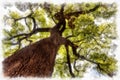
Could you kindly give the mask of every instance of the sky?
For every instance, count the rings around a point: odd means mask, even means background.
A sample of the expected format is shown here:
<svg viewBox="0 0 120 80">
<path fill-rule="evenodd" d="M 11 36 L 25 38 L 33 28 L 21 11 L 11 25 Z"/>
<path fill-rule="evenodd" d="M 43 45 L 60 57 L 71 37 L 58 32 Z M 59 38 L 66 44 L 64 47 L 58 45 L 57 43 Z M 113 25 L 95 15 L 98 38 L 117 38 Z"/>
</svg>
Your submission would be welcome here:
<svg viewBox="0 0 120 80">
<path fill-rule="evenodd" d="M 118 61 L 118 70 L 117 75 L 112 78 L 110 78 L 106 76 L 102 76 L 97 74 L 98 73 L 93 70 L 91 69 L 90 68 L 81 80 L 89 80 L 87 79 L 92 80 L 119 80 L 120 76 L 120 35 L 119 37 L 120 33 L 120 25 L 119 27 L 120 23 L 120 14 L 119 16 L 120 12 L 120 1 L 118 0 L 23 0 L 25 1 L 21 0 L 0 0 L 0 80 L 38 80 L 38 78 L 26 78 L 28 79 L 24 78 L 19 78 L 13 79 L 5 78 L 2 73 L 2 66 L 1 62 L 3 61 L 3 55 L 2 57 L 3 52 L 2 49 L 2 45 L 1 41 L 3 38 L 2 30 L 4 26 L 2 18 L 5 13 L 5 9 L 4 11 L 3 7 L 6 2 L 11 3 L 13 3 L 17 1 L 26 2 L 30 1 L 31 2 L 43 2 L 45 1 L 57 4 L 67 3 L 80 2 L 102 2 L 109 3 L 116 2 L 118 6 L 117 17 L 116 15 L 117 20 L 116 18 L 117 26 L 117 32 L 118 36 L 116 40 L 115 39 L 114 43 L 117 44 L 117 48 L 116 48 L 114 53 L 117 55 L 115 56 Z M 57 79 L 53 79 L 51 80 L 55 80 Z M 49 79 L 44 79 L 47 80 Z M 79 79 L 74 79 L 77 80 Z M 58 78 L 57 80 L 59 80 Z"/>
</svg>

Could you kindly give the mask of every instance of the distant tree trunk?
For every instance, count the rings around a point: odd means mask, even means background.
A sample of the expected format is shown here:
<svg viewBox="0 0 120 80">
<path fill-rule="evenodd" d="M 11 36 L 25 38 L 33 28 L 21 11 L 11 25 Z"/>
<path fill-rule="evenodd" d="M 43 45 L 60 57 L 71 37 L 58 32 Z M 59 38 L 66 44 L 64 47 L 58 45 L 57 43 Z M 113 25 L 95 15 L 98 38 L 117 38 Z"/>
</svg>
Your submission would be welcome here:
<svg viewBox="0 0 120 80">
<path fill-rule="evenodd" d="M 20 50 L 17 51 L 12 55 L 7 58 L 3 61 L 3 65 L 4 75 L 7 76 L 13 77 L 22 76 L 26 77 L 30 76 L 43 77 L 51 77 L 52 75 L 53 70 L 55 61 L 56 54 L 62 42 L 61 38 L 62 38 L 61 36 L 53 31 L 52 35 L 48 38 L 43 39 L 37 42 L 25 47 Z"/>
</svg>

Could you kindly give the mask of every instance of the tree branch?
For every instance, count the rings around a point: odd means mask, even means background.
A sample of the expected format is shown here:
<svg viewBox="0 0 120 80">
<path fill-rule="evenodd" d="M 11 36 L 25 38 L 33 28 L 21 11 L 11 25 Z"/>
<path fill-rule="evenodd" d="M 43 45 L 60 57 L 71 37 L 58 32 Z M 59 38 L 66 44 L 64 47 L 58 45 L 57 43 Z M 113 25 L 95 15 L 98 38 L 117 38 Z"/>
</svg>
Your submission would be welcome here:
<svg viewBox="0 0 120 80">
<path fill-rule="evenodd" d="M 73 66 L 76 71 L 79 72 L 79 71 L 76 67 L 76 60 L 78 59 L 75 59 Z"/>
<path fill-rule="evenodd" d="M 29 30 L 30 31 L 31 31 L 30 28 L 29 24 L 27 22 L 27 18 L 25 18 L 25 23 Z"/>
<path fill-rule="evenodd" d="M 87 11 L 79 11 L 66 14 L 65 17 L 67 20 L 68 16 L 73 16 L 73 15 L 77 17 L 78 16 L 81 14 L 86 14 L 87 12 L 87 14 L 92 12 L 98 9 L 101 5 L 99 4 L 94 7 L 94 8 Z"/>
<path fill-rule="evenodd" d="M 30 17 L 33 21 L 33 30 L 37 29 L 36 28 L 36 24 L 37 26 L 36 21 L 34 17 Z"/>
<path fill-rule="evenodd" d="M 74 73 L 72 72 L 72 68 L 71 64 L 70 57 L 68 50 L 68 46 L 66 44 L 65 46 L 67 54 L 67 63 L 69 68 L 69 72 L 72 77 L 75 77 Z"/>
<path fill-rule="evenodd" d="M 50 17 L 56 25 L 57 23 L 54 18 L 54 14 L 53 16 L 52 13 L 50 9 L 50 4 L 46 2 L 42 5 L 41 3 L 40 6 L 41 8 L 42 6 L 45 11 L 47 11 L 49 17 L 50 15 Z"/>
<path fill-rule="evenodd" d="M 51 28 L 38 28 L 34 30 L 29 33 L 24 33 L 13 36 L 7 39 L 7 40 L 11 40 L 11 39 L 23 36 L 27 38 L 33 35 L 34 34 L 38 33 L 39 32 L 49 32 Z"/>
<path fill-rule="evenodd" d="M 11 43 L 11 45 L 17 45 L 18 43 L 19 47 L 18 49 L 20 49 L 21 45 L 21 41 L 25 39 L 30 42 L 30 45 L 32 41 L 27 39 L 28 38 L 32 36 L 32 35 L 37 33 L 40 32 L 48 32 L 52 29 L 50 28 L 38 28 L 34 30 L 29 33 L 24 33 L 13 36 L 11 36 L 11 37 L 4 40 L 11 40 L 17 38 L 18 38 L 16 43 Z"/>
<path fill-rule="evenodd" d="M 66 23 L 64 15 L 64 10 L 65 4 L 62 4 L 60 12 L 61 12 L 62 19 L 61 17 L 62 25 L 62 29 L 61 27 L 60 32 L 62 35 L 62 31 L 63 33 L 66 27 Z"/>
<path fill-rule="evenodd" d="M 71 42 L 72 41 L 67 40 L 69 46 L 70 45 L 72 48 L 73 54 L 79 58 L 80 58 L 89 62 L 96 64 L 102 64 L 97 62 L 96 62 L 89 59 L 83 56 L 76 52 L 76 49 L 79 47 Z"/>
</svg>

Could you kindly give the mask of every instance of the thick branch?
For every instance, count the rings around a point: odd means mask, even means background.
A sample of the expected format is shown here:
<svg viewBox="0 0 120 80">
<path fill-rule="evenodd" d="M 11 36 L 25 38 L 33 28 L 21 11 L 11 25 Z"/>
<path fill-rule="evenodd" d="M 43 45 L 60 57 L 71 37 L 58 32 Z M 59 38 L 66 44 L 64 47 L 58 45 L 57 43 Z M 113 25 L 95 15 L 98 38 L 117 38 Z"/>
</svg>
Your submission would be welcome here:
<svg viewBox="0 0 120 80">
<path fill-rule="evenodd" d="M 76 50 L 76 49 L 79 47 L 71 42 L 72 41 L 67 40 L 68 46 L 69 44 L 72 48 L 73 54 L 79 58 L 80 58 L 89 62 L 96 64 L 97 65 L 102 63 L 100 63 L 96 62 L 89 59 L 77 53 Z"/>
<path fill-rule="evenodd" d="M 64 10 L 65 4 L 63 4 L 62 6 L 61 4 L 61 8 L 60 11 L 55 14 L 54 17 L 58 20 L 58 24 L 57 22 L 56 26 L 53 27 L 56 28 L 59 30 L 61 36 L 64 31 L 66 26 L 66 23 L 64 15 Z"/>
<path fill-rule="evenodd" d="M 73 77 L 75 77 L 74 73 L 72 72 L 72 68 L 70 60 L 70 56 L 68 50 L 68 46 L 66 44 L 65 49 L 66 47 L 67 57 L 67 62 L 69 69 L 70 75 Z"/>
<path fill-rule="evenodd" d="M 62 18 L 61 17 L 62 24 L 62 28 L 60 30 L 61 35 L 63 31 L 64 32 L 66 25 L 66 23 L 64 15 L 64 9 L 65 5 L 64 3 L 61 7 L 61 10 L 60 10 Z"/>
</svg>

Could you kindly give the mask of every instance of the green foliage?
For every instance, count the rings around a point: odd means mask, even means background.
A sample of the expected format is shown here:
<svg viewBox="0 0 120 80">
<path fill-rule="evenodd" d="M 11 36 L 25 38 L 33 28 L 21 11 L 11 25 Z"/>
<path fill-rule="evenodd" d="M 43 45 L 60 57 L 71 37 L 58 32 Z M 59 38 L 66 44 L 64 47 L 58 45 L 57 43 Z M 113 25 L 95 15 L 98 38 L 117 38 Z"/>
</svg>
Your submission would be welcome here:
<svg viewBox="0 0 120 80">
<path fill-rule="evenodd" d="M 85 57 L 98 63 L 100 64 L 95 66 L 97 67 L 96 68 L 100 73 L 109 75 L 114 73 L 117 69 L 116 62 L 117 64 L 117 62 L 114 57 L 108 55 L 111 46 L 110 46 L 113 39 L 116 39 L 117 35 L 116 30 L 116 25 L 114 20 L 110 22 L 108 22 L 106 21 L 112 17 L 115 17 L 116 10 L 116 6 L 117 7 L 115 3 L 111 4 L 101 3 L 75 3 L 73 4 L 66 4 L 64 12 L 64 15 L 67 15 L 66 14 L 78 11 L 82 11 L 85 13 L 76 16 L 76 15 L 71 16 L 69 19 L 66 19 L 66 28 L 64 32 L 63 33 L 63 37 L 68 37 L 69 40 L 78 46 L 77 53 Z M 26 19 L 27 25 L 22 21 L 15 22 L 13 19 L 17 19 L 21 17 L 21 15 L 21 14 L 15 11 L 11 11 L 7 17 L 11 18 L 6 20 L 5 20 L 11 29 L 4 29 L 3 31 L 5 38 L 3 41 L 4 56 L 6 57 L 10 55 L 19 48 L 19 45 L 12 45 L 13 42 L 17 42 L 18 41 L 18 37 L 13 40 L 8 40 L 8 38 L 10 38 L 12 36 L 23 33 L 28 33 L 32 31 L 33 27 L 32 19 L 30 18 L 28 18 Z M 60 9 L 60 5 L 58 5 L 50 4 L 49 9 L 51 12 L 51 13 L 43 8 L 44 7 L 39 8 L 35 8 L 35 9 L 33 12 L 32 17 L 34 17 L 37 23 L 37 27 L 42 28 L 49 27 L 53 27 L 57 21 L 55 17 L 54 16 Z M 62 45 L 59 50 L 56 59 L 56 63 L 54 69 L 53 77 L 55 77 L 59 76 L 63 78 L 66 77 L 70 77 L 71 75 L 70 76 L 68 69 L 68 65 L 65 63 L 67 62 L 66 55 L 66 51 L 64 46 Z M 73 54 L 72 49 L 73 48 L 69 47 L 69 52 L 72 66 L 73 68 L 76 61 L 76 71 L 74 67 L 73 71 L 77 77 L 83 77 L 86 70 L 91 64 L 88 62 L 81 59 L 79 59 L 75 56 Z M 30 44 L 30 40 L 33 42 L 35 42 L 43 38 L 49 37 L 50 35 L 50 33 L 44 32 L 40 33 L 35 34 L 28 38 L 28 40 L 24 40 L 21 42 L 22 46 L 25 46 Z M 92 12 L 88 13 L 86 12 L 93 8 L 99 4 L 103 5 L 105 6 L 101 6 L 96 10 Z M 98 22 L 100 23 L 99 25 L 94 22 L 98 19 L 101 18 L 105 20 L 105 22 L 104 23 Z M 27 16 L 26 15 L 26 13 L 22 16 L 23 17 Z M 54 18 L 54 22 L 53 20 Z"/>
<path fill-rule="evenodd" d="M 36 9 L 32 15 L 32 17 L 34 17 L 37 21 L 40 26 L 41 24 L 41 27 L 46 27 L 46 20 L 45 15 L 46 17 L 45 11 L 42 9 L 38 9 L 40 8 Z"/>
<path fill-rule="evenodd" d="M 95 17 L 102 17 L 106 19 L 111 17 L 111 16 L 115 15 L 116 11 L 117 11 L 116 4 L 115 3 L 111 4 L 103 4 L 105 5 L 99 8 L 98 9 L 95 13 L 93 13 Z"/>
<path fill-rule="evenodd" d="M 102 72 L 104 74 L 108 73 L 106 74 L 110 75 L 111 73 L 111 75 L 115 73 L 114 72 L 118 69 L 115 68 L 117 68 L 116 63 L 117 61 L 111 56 L 106 55 L 108 54 L 103 53 L 99 54 L 101 53 L 93 53 L 90 57 L 91 59 L 100 64 L 97 66 L 96 66 L 98 71 Z"/>
<path fill-rule="evenodd" d="M 21 17 L 19 13 L 16 11 L 10 11 L 9 16 L 10 14 L 11 18 L 17 19 Z"/>
<path fill-rule="evenodd" d="M 94 16 L 91 14 L 81 14 L 83 15 L 79 15 L 79 17 L 77 17 L 76 21 L 75 19 L 75 24 L 77 24 L 76 27 L 78 27 L 78 28 L 83 26 L 93 24 L 94 22 Z"/>
</svg>

